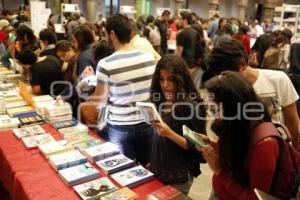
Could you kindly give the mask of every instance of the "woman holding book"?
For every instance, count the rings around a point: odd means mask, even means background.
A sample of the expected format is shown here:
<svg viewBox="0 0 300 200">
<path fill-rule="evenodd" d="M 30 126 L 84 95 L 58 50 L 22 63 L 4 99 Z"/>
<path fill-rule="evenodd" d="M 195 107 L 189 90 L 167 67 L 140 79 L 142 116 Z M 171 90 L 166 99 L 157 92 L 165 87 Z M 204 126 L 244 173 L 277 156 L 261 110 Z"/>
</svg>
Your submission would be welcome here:
<svg viewBox="0 0 300 200">
<path fill-rule="evenodd" d="M 194 144 L 183 137 L 182 126 L 185 125 L 192 130 L 205 134 L 206 133 L 205 124 L 205 109 L 202 103 L 202 99 L 197 91 L 189 74 L 186 63 L 178 55 L 165 55 L 158 63 L 152 80 L 151 91 L 151 100 L 156 106 L 164 122 L 153 122 L 153 125 L 157 127 L 158 133 L 153 142 L 152 155 L 150 168 L 159 180 L 166 184 L 170 184 L 176 188 L 187 194 L 193 181 L 193 177 L 197 177 L 200 173 L 200 168 L 199 164 L 203 159 L 201 154 L 197 153 Z"/>
<path fill-rule="evenodd" d="M 202 149 L 203 154 L 213 172 L 213 189 L 218 199 L 227 200 L 244 200 L 257 199 L 254 190 L 255 188 L 271 194 L 280 199 L 291 199 L 293 192 L 297 192 L 298 188 L 297 175 L 299 181 L 299 176 L 295 167 L 299 168 L 299 160 L 300 156 L 287 141 L 283 141 L 277 130 L 271 122 L 271 117 L 266 108 L 260 101 L 256 95 L 251 85 L 242 76 L 235 72 L 226 71 L 220 75 L 208 81 L 206 85 L 212 99 L 208 99 L 211 103 L 211 111 L 215 118 L 212 124 L 211 128 L 217 135 L 219 139 L 217 143 L 212 142 Z M 209 139 L 205 135 L 203 138 Z"/>
</svg>

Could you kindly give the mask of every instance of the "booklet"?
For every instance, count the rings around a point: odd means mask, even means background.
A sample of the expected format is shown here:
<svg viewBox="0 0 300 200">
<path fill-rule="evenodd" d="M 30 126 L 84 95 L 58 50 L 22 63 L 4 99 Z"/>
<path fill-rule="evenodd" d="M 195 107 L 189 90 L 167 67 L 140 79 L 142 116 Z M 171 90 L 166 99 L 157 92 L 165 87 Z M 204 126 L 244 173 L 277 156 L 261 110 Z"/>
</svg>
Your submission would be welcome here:
<svg viewBox="0 0 300 200">
<path fill-rule="evenodd" d="M 204 148 L 202 147 L 206 146 L 206 142 L 194 132 L 185 125 L 182 126 L 183 132 L 183 136 L 201 148 Z"/>
<path fill-rule="evenodd" d="M 145 120 L 145 122 L 150 122 L 150 123 L 154 121 L 162 122 L 162 118 L 161 117 L 157 111 L 155 105 L 153 103 L 145 102 L 137 102 L 136 105 L 139 109 Z"/>
</svg>

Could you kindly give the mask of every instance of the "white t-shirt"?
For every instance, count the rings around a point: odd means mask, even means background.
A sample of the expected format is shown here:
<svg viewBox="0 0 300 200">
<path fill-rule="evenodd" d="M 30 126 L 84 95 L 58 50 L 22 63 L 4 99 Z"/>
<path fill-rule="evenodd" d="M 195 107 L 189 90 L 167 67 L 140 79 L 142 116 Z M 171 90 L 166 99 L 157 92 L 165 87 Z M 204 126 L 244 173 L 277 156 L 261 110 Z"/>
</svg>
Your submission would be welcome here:
<svg viewBox="0 0 300 200">
<path fill-rule="evenodd" d="M 285 73 L 280 71 L 270 70 L 259 69 L 258 71 L 259 73 L 258 78 L 253 85 L 253 87 L 257 95 L 258 95 L 268 108 L 272 116 L 272 120 L 275 122 L 279 122 L 284 123 L 284 119 L 282 111 L 282 108 L 287 106 L 293 103 L 299 99 L 299 97 L 294 87 L 289 78 Z"/>
</svg>

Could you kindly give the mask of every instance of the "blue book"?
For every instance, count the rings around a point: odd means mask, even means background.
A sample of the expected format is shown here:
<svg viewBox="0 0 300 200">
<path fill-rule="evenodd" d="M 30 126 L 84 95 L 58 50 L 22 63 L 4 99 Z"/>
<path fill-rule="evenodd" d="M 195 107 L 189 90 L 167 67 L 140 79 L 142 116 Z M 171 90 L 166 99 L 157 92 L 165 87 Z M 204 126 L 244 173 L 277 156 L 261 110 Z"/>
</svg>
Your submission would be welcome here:
<svg viewBox="0 0 300 200">
<path fill-rule="evenodd" d="M 100 175 L 98 171 L 89 163 L 84 163 L 86 164 L 83 164 L 68 168 L 60 170 L 58 172 L 59 175 L 67 185 L 72 186 L 79 184 L 96 179 L 96 178 L 100 177 Z"/>
<path fill-rule="evenodd" d="M 134 161 L 128 158 L 122 154 L 118 154 L 120 155 L 113 156 L 109 158 L 96 162 L 97 165 L 103 170 L 106 175 L 109 174 L 120 171 L 121 170 L 125 169 L 134 165 L 135 163 Z"/>
<path fill-rule="evenodd" d="M 95 162 L 112 156 L 116 155 L 120 153 L 118 146 L 110 142 L 105 142 L 105 143 L 88 148 L 87 148 L 83 150 L 83 154 L 87 156 L 87 157 L 91 162 Z"/>
<path fill-rule="evenodd" d="M 50 156 L 49 157 L 49 163 L 56 171 L 71 167 L 78 165 L 83 164 L 87 162 L 87 158 L 83 155 L 77 150 L 72 150 L 74 151 L 70 151 L 63 153 Z"/>
</svg>

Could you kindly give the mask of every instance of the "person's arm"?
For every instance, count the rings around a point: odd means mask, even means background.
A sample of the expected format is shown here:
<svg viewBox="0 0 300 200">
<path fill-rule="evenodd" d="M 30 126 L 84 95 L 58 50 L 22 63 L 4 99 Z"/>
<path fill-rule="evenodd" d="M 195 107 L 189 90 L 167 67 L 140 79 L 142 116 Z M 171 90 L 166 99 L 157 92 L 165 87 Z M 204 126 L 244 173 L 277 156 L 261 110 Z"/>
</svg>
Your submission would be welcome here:
<svg viewBox="0 0 300 200">
<path fill-rule="evenodd" d="M 285 107 L 283 107 L 283 112 L 285 120 L 285 123 L 291 134 L 292 139 L 292 143 L 294 147 L 298 149 L 300 148 L 299 143 L 299 119 L 297 111 L 296 103 L 293 103 Z"/>
<path fill-rule="evenodd" d="M 220 191 L 224 191 L 224 189 L 232 196 L 240 200 L 256 200 L 257 198 L 254 192 L 254 188 L 259 189 L 269 194 L 271 187 L 273 178 L 276 167 L 277 160 L 279 155 L 279 147 L 276 138 L 268 138 L 255 145 L 249 161 L 249 186 L 242 186 L 227 173 L 226 172 L 222 172 L 217 175 L 215 174 L 213 178 L 215 183 L 216 182 L 222 183 L 216 188 L 214 190 L 219 198 L 222 199 L 222 194 L 221 196 Z M 221 184 L 224 188 L 219 188 Z"/>
<path fill-rule="evenodd" d="M 183 46 L 181 46 L 177 45 L 176 48 L 176 53 L 175 51 L 176 55 L 177 55 L 181 57 L 182 55 L 183 50 Z"/>
<path fill-rule="evenodd" d="M 182 55 L 183 50 L 183 46 L 185 42 L 185 37 L 184 39 L 185 35 L 184 37 L 183 32 L 179 33 L 176 37 L 176 51 L 175 53 L 179 56 L 181 57 Z"/>
</svg>

